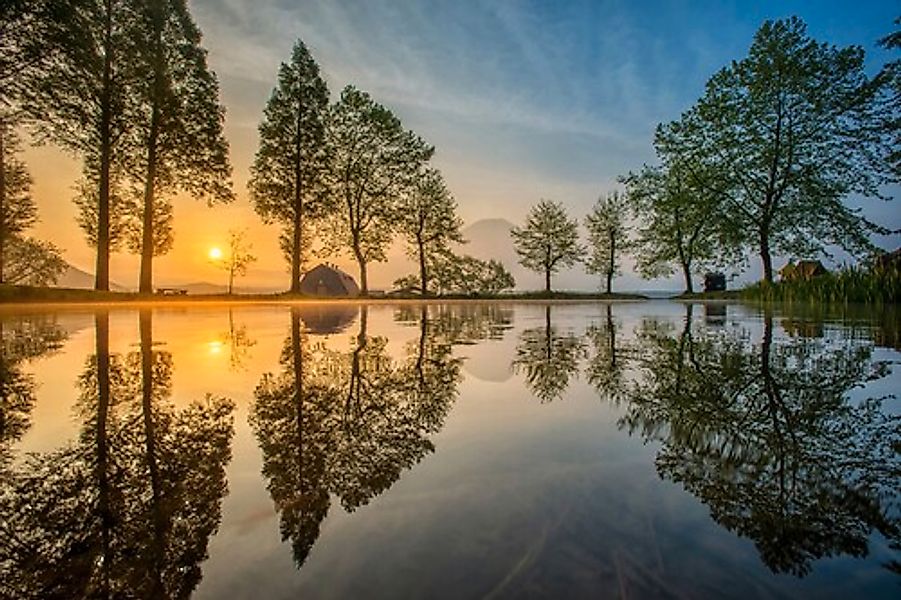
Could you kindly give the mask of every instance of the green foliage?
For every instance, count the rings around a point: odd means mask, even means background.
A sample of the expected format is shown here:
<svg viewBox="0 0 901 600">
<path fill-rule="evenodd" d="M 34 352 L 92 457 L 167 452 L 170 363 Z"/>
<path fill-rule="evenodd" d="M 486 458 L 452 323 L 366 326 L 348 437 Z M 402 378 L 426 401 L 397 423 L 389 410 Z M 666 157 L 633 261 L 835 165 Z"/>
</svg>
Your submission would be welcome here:
<svg viewBox="0 0 901 600">
<path fill-rule="evenodd" d="M 370 95 L 348 85 L 342 92 L 340 100 L 331 108 L 327 136 L 329 151 L 333 157 L 330 177 L 331 189 L 338 207 L 326 230 L 326 247 L 331 250 L 349 252 L 359 265 L 361 293 L 368 294 L 367 264 L 386 260 L 386 251 L 396 229 L 398 210 L 397 202 L 415 183 L 424 164 L 435 150 L 412 132 L 404 129 L 399 119 L 389 110 L 372 99 Z"/>
<path fill-rule="evenodd" d="M 293 49 L 290 63 L 281 63 L 277 82 L 267 103 L 259 130 L 260 144 L 255 157 L 248 186 L 255 209 L 266 223 L 277 222 L 282 226 L 282 248 L 291 267 L 292 278 L 291 291 L 299 291 L 300 273 L 308 257 L 310 245 L 307 241 L 312 235 L 312 219 L 324 217 L 330 210 L 328 199 L 325 194 L 329 167 L 329 158 L 325 141 L 328 112 L 328 90 L 317 65 L 303 42 L 298 39 Z"/>
<path fill-rule="evenodd" d="M 645 279 L 672 275 L 678 267 L 684 279 L 686 293 L 693 293 L 692 276 L 716 268 L 741 262 L 740 252 L 723 217 L 721 197 L 709 189 L 710 179 L 680 157 L 667 156 L 668 164 L 660 167 L 645 167 L 638 173 L 630 173 L 621 179 L 627 188 L 627 198 L 633 214 L 640 220 L 637 235 L 632 246 L 636 259 L 636 269 Z"/>
<path fill-rule="evenodd" d="M 707 188 L 721 195 L 729 230 L 744 233 L 744 247 L 756 247 L 762 260 L 765 280 L 773 281 L 771 254 L 814 255 L 832 243 L 857 254 L 871 250 L 868 234 L 882 230 L 842 203 L 849 193 L 881 198 L 880 186 L 899 179 L 890 171 L 886 158 L 892 149 L 891 137 L 883 126 L 883 106 L 878 97 L 878 89 L 863 71 L 864 53 L 860 47 L 838 48 L 809 38 L 802 20 L 794 18 L 765 22 L 756 34 L 747 57 L 720 70 L 708 81 L 704 95 L 680 120 L 658 128 L 655 144 L 663 157 L 683 157 L 713 177 Z"/>
<path fill-rule="evenodd" d="M 763 282 L 750 286 L 742 290 L 742 297 L 753 300 L 806 303 L 840 303 L 895 304 L 901 302 L 901 271 L 897 268 L 872 268 L 852 266 L 812 278 L 808 280 L 782 281 L 771 284 Z"/>
<path fill-rule="evenodd" d="M 511 289 L 515 286 L 514 278 L 499 261 L 492 259 L 484 261 L 468 255 L 457 255 L 449 251 L 443 251 L 430 258 L 430 272 L 435 284 L 436 290 L 439 294 L 476 295 L 492 296 Z M 414 276 L 412 281 L 404 282 L 414 290 L 419 283 Z"/>
<path fill-rule="evenodd" d="M 457 204 L 447 187 L 438 169 L 430 168 L 424 170 L 415 183 L 400 200 L 398 208 L 399 230 L 406 244 L 407 256 L 418 261 L 420 273 L 418 287 L 422 295 L 428 295 L 430 291 L 430 283 L 434 276 L 429 268 L 434 262 L 450 252 L 449 245 L 454 242 L 461 243 L 465 241 L 461 235 L 462 220 L 457 214 Z"/>
<path fill-rule="evenodd" d="M 578 242 L 578 222 L 569 218 L 562 204 L 542 199 L 538 204 L 531 209 L 527 217 L 526 224 L 521 228 L 515 226 L 511 232 L 517 254 L 520 256 L 520 263 L 528 269 L 545 274 L 545 292 L 551 292 L 551 275 L 560 269 L 570 267 L 581 260 L 585 250 Z"/>
<path fill-rule="evenodd" d="M 586 271 L 590 274 L 602 274 L 606 281 L 606 293 L 612 293 L 612 278 L 621 273 L 621 254 L 630 249 L 628 216 L 629 210 L 626 197 L 615 190 L 604 198 L 599 197 L 592 210 L 585 220 L 589 243 L 588 248 L 588 256 L 585 262 Z"/>
</svg>

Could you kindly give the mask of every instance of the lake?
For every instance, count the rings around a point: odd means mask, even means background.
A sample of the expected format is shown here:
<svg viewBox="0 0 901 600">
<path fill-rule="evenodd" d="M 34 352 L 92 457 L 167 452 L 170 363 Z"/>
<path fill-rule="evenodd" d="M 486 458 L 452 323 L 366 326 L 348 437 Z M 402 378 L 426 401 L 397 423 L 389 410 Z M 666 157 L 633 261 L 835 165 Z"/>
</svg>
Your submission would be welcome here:
<svg viewBox="0 0 901 600">
<path fill-rule="evenodd" d="M 897 598 L 901 587 L 901 411 L 895 395 L 901 386 L 901 320 L 895 310 L 768 310 L 737 304 L 687 304 L 664 300 L 632 303 L 524 303 L 225 305 L 1 310 L 0 384 L 0 598 L 136 597 L 267 598 L 750 597 Z"/>
</svg>

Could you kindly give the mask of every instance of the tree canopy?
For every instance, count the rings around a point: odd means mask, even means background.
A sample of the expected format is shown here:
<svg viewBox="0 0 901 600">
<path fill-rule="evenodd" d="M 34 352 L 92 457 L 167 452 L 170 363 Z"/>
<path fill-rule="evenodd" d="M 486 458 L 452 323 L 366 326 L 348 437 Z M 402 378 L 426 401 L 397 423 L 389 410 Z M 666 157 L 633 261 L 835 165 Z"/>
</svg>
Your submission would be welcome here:
<svg viewBox="0 0 901 600">
<path fill-rule="evenodd" d="M 570 267 L 580 261 L 584 253 L 584 248 L 579 244 L 578 227 L 577 221 L 569 218 L 562 204 L 547 200 L 542 200 L 531 209 L 523 227 L 514 227 L 511 234 L 521 264 L 531 270 L 545 273 L 545 292 L 551 292 L 551 276 L 562 268 Z"/>
<path fill-rule="evenodd" d="M 684 157 L 713 176 L 707 186 L 721 196 L 727 210 L 722 211 L 732 230 L 743 232 L 743 246 L 755 248 L 760 255 L 765 281 L 773 281 L 772 254 L 808 255 L 824 251 L 827 245 L 837 245 L 857 254 L 872 248 L 868 233 L 882 230 L 843 202 L 849 193 L 881 198 L 881 185 L 899 180 L 891 172 L 887 158 L 892 148 L 891 136 L 882 124 L 882 104 L 878 100 L 878 89 L 863 71 L 864 52 L 859 46 L 841 48 L 809 38 L 803 20 L 793 18 L 765 22 L 756 33 L 747 57 L 719 70 L 708 82 L 703 97 L 677 121 L 658 127 L 655 143 L 664 157 Z"/>
</svg>

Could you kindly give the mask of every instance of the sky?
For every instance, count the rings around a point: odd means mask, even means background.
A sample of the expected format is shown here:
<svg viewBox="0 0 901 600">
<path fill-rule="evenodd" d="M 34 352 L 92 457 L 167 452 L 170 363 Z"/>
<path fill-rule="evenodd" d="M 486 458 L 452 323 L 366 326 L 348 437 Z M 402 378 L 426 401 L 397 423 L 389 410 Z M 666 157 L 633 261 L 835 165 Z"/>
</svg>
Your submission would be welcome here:
<svg viewBox="0 0 901 600">
<path fill-rule="evenodd" d="M 259 259 L 240 284 L 288 286 L 287 272 L 277 246 L 277 227 L 262 225 L 251 207 L 245 185 L 258 140 L 256 131 L 281 62 L 287 60 L 296 38 L 303 39 L 318 62 L 334 100 L 348 83 L 366 91 L 400 117 L 403 123 L 436 147 L 435 165 L 442 170 L 466 224 L 485 218 L 503 218 L 517 225 L 542 197 L 564 203 L 571 215 L 583 218 L 599 195 L 617 188 L 616 177 L 655 161 L 651 142 L 656 124 L 675 119 L 702 94 L 705 81 L 722 66 L 745 56 L 755 31 L 764 20 L 799 15 L 813 38 L 839 45 L 863 45 L 871 75 L 892 56 L 875 45 L 901 13 L 901 1 L 817 2 L 590 1 L 548 2 L 504 0 L 487 1 L 188 0 L 194 17 L 203 32 L 210 65 L 220 79 L 237 199 L 232 206 L 212 208 L 186 197 L 175 202 L 175 248 L 155 264 L 157 283 L 219 282 L 225 277 L 208 261 L 209 248 L 224 245 L 229 227 L 245 227 Z M 92 273 L 94 258 L 75 222 L 72 188 L 80 169 L 78 160 L 50 146 L 26 151 L 42 221 L 33 234 L 58 243 L 71 263 Z M 854 199 L 867 215 L 893 229 L 901 229 L 901 212 L 894 203 Z M 126 286 L 136 286 L 138 258 L 123 254 L 113 257 L 111 279 Z M 385 288 L 407 268 L 393 251 L 391 264 L 370 267 L 371 286 Z M 678 280 L 642 282 L 627 267 L 619 289 L 678 288 Z M 597 282 L 577 270 L 560 276 L 560 287 L 592 289 Z M 753 259 L 744 280 L 759 277 L 759 268 Z M 878 240 L 884 246 L 898 246 L 901 236 Z M 354 273 L 349 261 L 334 259 Z M 520 287 L 538 287 L 536 282 L 520 282 Z"/>
</svg>

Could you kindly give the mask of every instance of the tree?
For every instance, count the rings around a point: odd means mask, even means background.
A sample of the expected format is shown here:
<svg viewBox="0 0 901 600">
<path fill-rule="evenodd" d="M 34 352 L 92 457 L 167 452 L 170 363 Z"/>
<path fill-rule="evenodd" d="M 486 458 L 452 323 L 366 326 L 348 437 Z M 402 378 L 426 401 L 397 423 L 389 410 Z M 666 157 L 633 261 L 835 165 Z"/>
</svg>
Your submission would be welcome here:
<svg viewBox="0 0 901 600">
<path fill-rule="evenodd" d="M 219 267 L 227 273 L 227 292 L 230 296 L 233 292 L 234 282 L 235 277 L 246 275 L 249 265 L 256 261 L 257 257 L 251 254 L 252 245 L 244 240 L 245 231 L 241 230 L 229 230 L 228 252 L 227 256 L 218 263 Z"/>
<path fill-rule="evenodd" d="M 24 104 L 30 117 L 34 119 L 40 138 L 51 140 L 84 159 L 84 178 L 80 207 L 91 205 L 92 211 L 82 211 L 81 225 L 90 217 L 92 228 L 88 232 L 88 239 L 97 249 L 95 289 L 109 290 L 109 260 L 111 249 L 111 230 L 125 212 L 111 209 L 121 182 L 116 173 L 124 167 L 133 148 L 130 134 L 136 108 L 135 93 L 139 72 L 136 68 L 137 4 L 129 0 L 86 0 L 71 4 L 52 65 L 24 94 Z"/>
<path fill-rule="evenodd" d="M 885 128 L 891 137 L 892 150 L 889 155 L 889 164 L 893 169 L 896 177 L 901 176 L 901 60 L 897 58 L 885 64 L 877 77 L 877 82 L 887 91 L 884 95 L 885 103 L 883 112 L 886 120 Z M 879 40 L 879 44 L 883 47 L 890 50 L 901 50 L 901 29 L 896 29 L 894 32 Z M 901 17 L 897 17 L 893 23 L 897 26 L 901 26 Z"/>
<path fill-rule="evenodd" d="M 442 249 L 429 256 L 427 260 L 429 274 L 428 278 L 434 285 L 432 289 L 440 295 L 449 294 L 480 295 L 496 295 L 515 286 L 514 278 L 499 261 L 492 259 L 486 261 L 467 255 L 457 255 L 448 249 Z M 395 288 L 401 290 L 421 290 L 421 278 L 415 275 L 407 275 L 394 281 Z"/>
<path fill-rule="evenodd" d="M 153 258 L 168 251 L 172 244 L 170 195 L 180 189 L 196 197 L 206 197 L 209 203 L 230 201 L 234 198 L 229 181 L 231 170 L 228 160 L 228 145 L 223 135 L 224 108 L 219 104 L 219 91 L 216 77 L 207 67 L 206 52 L 201 45 L 201 33 L 192 19 L 185 0 L 140 0 L 137 4 L 137 25 L 138 55 L 135 66 L 140 75 L 131 90 L 138 94 L 135 120 L 129 124 L 136 149 L 129 165 L 131 178 L 140 189 L 134 191 L 143 198 L 134 204 L 136 224 L 132 227 L 129 243 L 131 250 L 141 254 L 139 292 L 153 292 Z"/>
<path fill-rule="evenodd" d="M 612 278 L 621 272 L 620 254 L 630 247 L 628 219 L 628 207 L 625 196 L 615 191 L 604 198 L 598 198 L 591 212 L 586 218 L 585 223 L 589 239 L 589 255 L 586 264 L 586 271 L 591 274 L 600 274 L 605 276 L 607 295 L 612 292 Z"/>
<path fill-rule="evenodd" d="M 386 250 L 396 229 L 398 199 L 410 189 L 425 162 L 432 156 L 434 149 L 412 132 L 404 129 L 399 119 L 389 110 L 376 102 L 366 93 L 348 85 L 342 92 L 340 100 L 331 108 L 327 135 L 329 150 L 333 154 L 331 180 L 332 191 L 339 206 L 329 224 L 327 247 L 337 251 L 349 251 L 359 265 L 361 294 L 368 294 L 367 264 L 386 260 Z"/>
<path fill-rule="evenodd" d="M 524 228 L 514 227 L 511 234 L 521 264 L 531 270 L 545 273 L 545 292 L 551 293 L 551 275 L 561 268 L 569 267 L 580 261 L 585 249 L 578 242 L 578 224 L 576 220 L 570 220 L 561 204 L 546 200 L 542 200 L 529 211 Z"/>
<path fill-rule="evenodd" d="M 419 288 L 421 295 L 426 296 L 430 293 L 429 283 L 432 278 L 429 267 L 430 263 L 440 254 L 449 252 L 450 242 L 465 243 L 461 232 L 462 220 L 456 213 L 456 202 L 448 190 L 441 174 L 437 169 L 429 168 L 424 171 L 420 177 L 399 202 L 399 228 L 407 245 L 407 253 L 409 257 L 417 260 L 419 265 Z"/>
<path fill-rule="evenodd" d="M 5 111 L 0 106 L 0 283 L 6 283 L 5 268 L 12 239 L 37 222 L 37 208 L 30 193 L 32 181 L 24 163 L 15 156 L 20 150 L 18 137 L 14 129 L 15 121 L 10 117 L 11 113 Z"/>
<path fill-rule="evenodd" d="M 5 256 L 6 263 L 5 282 L 13 285 L 47 286 L 55 284 L 59 278 L 68 268 L 68 263 L 64 260 L 58 247 L 52 243 L 22 236 L 16 236 L 10 239 Z"/>
<path fill-rule="evenodd" d="M 709 189 L 696 171 L 677 164 L 658 167 L 645 167 L 638 173 L 631 173 L 622 179 L 627 189 L 627 197 L 633 214 L 638 217 L 640 224 L 632 248 L 635 254 L 637 271 L 643 276 L 649 278 L 672 275 L 676 266 L 680 269 L 684 279 L 686 293 L 694 293 L 692 276 L 715 267 L 738 263 L 741 259 L 738 255 L 738 245 L 723 221 L 721 197 Z"/>
<path fill-rule="evenodd" d="M 319 73 L 319 68 L 303 42 L 298 40 L 294 46 L 290 63 L 281 63 L 277 83 L 264 110 L 264 118 L 259 127 L 260 144 L 251 168 L 250 193 L 256 210 L 266 223 L 279 222 L 283 228 L 283 247 L 291 269 L 291 293 L 300 293 L 300 278 L 306 258 L 306 238 L 310 237 L 309 217 L 320 216 L 327 211 L 323 194 L 329 167 L 325 141 L 326 122 L 328 117 L 328 88 Z"/>
<path fill-rule="evenodd" d="M 709 188 L 722 196 L 725 207 L 724 214 L 733 230 L 744 232 L 744 245 L 758 248 L 765 282 L 773 282 L 772 253 L 800 255 L 823 252 L 826 245 L 835 244 L 855 253 L 868 252 L 872 245 L 867 234 L 883 230 L 843 203 L 843 197 L 855 192 L 870 197 L 882 197 L 879 187 L 899 180 L 897 174 L 892 174 L 887 158 L 893 148 L 889 131 L 881 126 L 883 105 L 879 100 L 879 88 L 863 73 L 864 51 L 859 47 L 840 48 L 808 38 L 805 24 L 798 18 L 765 22 L 756 34 L 747 57 L 720 70 L 708 81 L 704 95 L 680 120 L 657 128 L 656 144 L 665 156 L 686 156 L 717 177 Z"/>
</svg>

